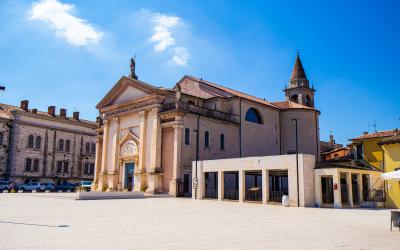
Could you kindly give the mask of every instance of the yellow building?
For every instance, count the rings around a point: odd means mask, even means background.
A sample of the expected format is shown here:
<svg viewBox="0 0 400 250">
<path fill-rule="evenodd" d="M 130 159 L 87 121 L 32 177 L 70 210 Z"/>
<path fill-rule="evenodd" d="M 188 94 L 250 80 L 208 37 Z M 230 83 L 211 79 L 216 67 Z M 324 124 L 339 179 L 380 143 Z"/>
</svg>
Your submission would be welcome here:
<svg viewBox="0 0 400 250">
<path fill-rule="evenodd" d="M 390 172 L 400 170 L 400 133 L 398 135 L 384 139 L 383 141 L 379 143 L 383 151 L 384 161 L 384 172 Z M 400 181 L 392 180 L 387 180 L 385 184 L 386 192 L 386 207 L 391 208 L 400 208 Z"/>
<path fill-rule="evenodd" d="M 360 161 L 377 168 L 385 172 L 391 172 L 400 169 L 400 140 L 399 136 L 400 132 L 397 128 L 393 130 L 380 131 L 373 133 L 366 133 L 356 138 L 352 139 L 353 155 L 355 160 Z M 400 182 L 390 180 L 385 182 L 386 198 L 385 206 L 389 208 L 400 208 Z"/>
</svg>

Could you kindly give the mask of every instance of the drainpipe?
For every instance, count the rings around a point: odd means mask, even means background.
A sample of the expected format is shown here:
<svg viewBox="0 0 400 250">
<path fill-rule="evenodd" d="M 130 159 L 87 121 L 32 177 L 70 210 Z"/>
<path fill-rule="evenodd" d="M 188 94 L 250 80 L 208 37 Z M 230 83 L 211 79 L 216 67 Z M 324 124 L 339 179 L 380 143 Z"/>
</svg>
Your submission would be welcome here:
<svg viewBox="0 0 400 250">
<path fill-rule="evenodd" d="M 195 167 L 195 178 L 194 178 L 196 183 L 194 187 L 195 191 L 195 199 L 197 199 L 198 180 L 198 174 L 197 176 L 198 169 L 199 151 L 199 123 L 200 115 L 198 115 L 197 120 L 197 129 L 193 131 L 196 133 L 196 150 Z"/>
<path fill-rule="evenodd" d="M 300 202 L 299 197 L 300 199 L 299 192 L 299 173 L 298 156 L 298 123 L 297 125 L 298 120 L 297 119 L 293 119 L 291 120 L 295 122 L 295 132 L 296 150 L 296 168 L 297 186 L 297 199 L 298 207 L 300 207 Z"/>
<path fill-rule="evenodd" d="M 241 159 L 242 155 L 242 98 L 240 98 L 239 101 L 240 108 L 239 112 L 240 111 L 239 118 L 240 120 L 239 119 L 240 124 L 239 133 L 239 155 Z"/>
</svg>

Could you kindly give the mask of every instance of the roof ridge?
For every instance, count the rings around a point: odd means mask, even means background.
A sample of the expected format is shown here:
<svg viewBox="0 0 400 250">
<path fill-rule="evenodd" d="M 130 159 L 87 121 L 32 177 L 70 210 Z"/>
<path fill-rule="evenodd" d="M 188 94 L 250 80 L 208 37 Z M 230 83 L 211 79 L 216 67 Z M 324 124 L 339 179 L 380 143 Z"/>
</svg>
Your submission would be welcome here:
<svg viewBox="0 0 400 250">
<path fill-rule="evenodd" d="M 232 89 L 233 88 L 226 87 L 222 85 L 217 84 L 203 79 L 202 78 L 200 79 L 196 77 L 188 75 L 184 75 L 197 81 L 200 81 L 206 84 L 208 84 L 216 88 L 219 88 L 224 91 L 227 92 L 231 91 L 234 92 L 250 97 L 257 99 L 261 102 L 264 102 L 264 104 L 269 105 L 271 106 L 279 109 L 279 107 L 277 107 L 270 102 L 264 99 L 254 96 L 250 94 L 245 93 L 241 91 Z M 231 93 L 231 94 L 236 95 L 238 94 Z M 247 99 L 249 99 L 248 97 Z"/>
</svg>

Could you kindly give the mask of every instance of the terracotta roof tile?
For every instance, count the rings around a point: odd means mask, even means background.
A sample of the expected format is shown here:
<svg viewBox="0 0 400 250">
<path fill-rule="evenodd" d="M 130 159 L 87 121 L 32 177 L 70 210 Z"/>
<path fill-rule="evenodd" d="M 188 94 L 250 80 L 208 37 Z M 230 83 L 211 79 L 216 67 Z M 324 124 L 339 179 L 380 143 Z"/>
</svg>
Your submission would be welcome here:
<svg viewBox="0 0 400 250">
<path fill-rule="evenodd" d="M 302 105 L 298 103 L 291 101 L 284 101 L 280 102 L 272 102 L 272 104 L 280 108 L 281 109 L 314 109 L 314 108 Z"/>
<path fill-rule="evenodd" d="M 358 137 L 351 139 L 352 140 L 373 139 L 372 138 L 388 137 L 398 135 L 400 131 L 397 129 L 392 130 L 380 131 L 372 133 L 364 134 Z"/>
<path fill-rule="evenodd" d="M 31 112 L 32 110 L 27 111 L 32 115 L 34 115 L 38 117 L 39 118 L 44 116 L 47 117 L 51 117 L 56 119 L 60 121 L 64 120 L 68 120 L 74 122 L 82 124 L 85 124 L 93 126 L 97 126 L 99 125 L 95 122 L 83 119 L 76 120 L 71 117 L 69 117 L 63 118 L 57 115 L 53 117 L 46 112 L 39 111 L 38 110 L 36 115 Z M 15 111 L 22 111 L 27 112 L 23 110 L 20 107 L 11 105 L 5 104 L 0 103 L 0 117 L 10 119 L 14 118 L 12 112 Z"/>
</svg>

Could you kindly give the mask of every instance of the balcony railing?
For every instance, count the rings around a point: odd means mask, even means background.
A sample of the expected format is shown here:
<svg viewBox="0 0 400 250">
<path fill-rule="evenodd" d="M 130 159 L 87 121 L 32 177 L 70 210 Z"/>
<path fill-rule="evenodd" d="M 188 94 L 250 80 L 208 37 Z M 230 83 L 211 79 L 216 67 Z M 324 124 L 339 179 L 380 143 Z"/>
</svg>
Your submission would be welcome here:
<svg viewBox="0 0 400 250">
<path fill-rule="evenodd" d="M 383 190 L 363 190 L 363 195 L 364 201 L 379 202 L 384 202 L 386 201 L 385 194 Z"/>
<path fill-rule="evenodd" d="M 237 115 L 232 114 L 212 109 L 210 109 L 183 102 L 178 102 L 176 103 L 169 103 L 163 104 L 162 108 L 161 109 L 162 112 L 174 110 L 180 111 L 186 113 L 191 113 L 209 117 L 221 120 L 230 121 L 230 122 L 239 123 L 239 116 Z"/>
</svg>

